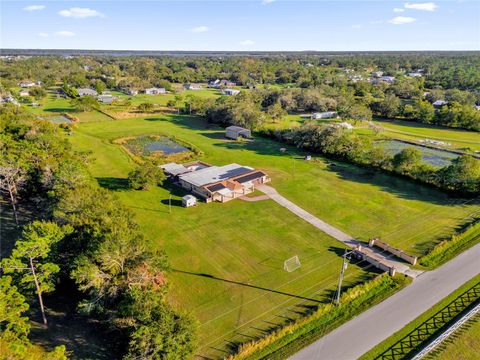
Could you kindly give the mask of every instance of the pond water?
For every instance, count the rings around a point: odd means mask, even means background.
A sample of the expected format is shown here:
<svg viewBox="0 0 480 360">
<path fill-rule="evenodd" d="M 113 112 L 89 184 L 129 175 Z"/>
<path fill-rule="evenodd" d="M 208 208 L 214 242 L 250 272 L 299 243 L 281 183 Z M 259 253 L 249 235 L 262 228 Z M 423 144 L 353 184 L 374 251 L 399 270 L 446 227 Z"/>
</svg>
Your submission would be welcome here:
<svg viewBox="0 0 480 360">
<path fill-rule="evenodd" d="M 434 166 L 441 167 L 445 166 L 450 164 L 452 160 L 458 157 L 458 155 L 450 152 L 414 145 L 395 140 L 386 140 L 378 143 L 386 150 L 392 155 L 394 155 L 400 152 L 404 149 L 413 147 L 418 149 L 422 152 L 423 161 Z"/>
<path fill-rule="evenodd" d="M 60 115 L 60 116 L 51 117 L 47 118 L 48 121 L 59 124 L 62 123 L 69 123 L 73 122 L 68 118 Z"/>
<path fill-rule="evenodd" d="M 126 142 L 125 145 L 128 149 L 134 153 L 141 154 L 145 156 L 149 156 L 155 153 L 162 153 L 162 155 L 167 155 L 185 152 L 190 150 L 184 146 L 183 146 L 178 143 L 167 137 L 161 136 L 142 136 L 132 139 Z"/>
</svg>

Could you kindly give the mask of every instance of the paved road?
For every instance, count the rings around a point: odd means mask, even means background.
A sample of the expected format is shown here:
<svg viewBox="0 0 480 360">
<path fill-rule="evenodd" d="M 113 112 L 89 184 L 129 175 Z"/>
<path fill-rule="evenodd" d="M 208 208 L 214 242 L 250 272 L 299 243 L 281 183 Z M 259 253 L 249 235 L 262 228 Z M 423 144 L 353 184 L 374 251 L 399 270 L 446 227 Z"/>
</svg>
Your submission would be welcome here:
<svg viewBox="0 0 480 360">
<path fill-rule="evenodd" d="M 424 273 L 415 279 L 413 283 L 374 307 L 361 314 L 337 329 L 310 345 L 290 358 L 294 360 L 311 360 L 315 359 L 336 360 L 355 360 L 372 348 L 402 328 L 473 277 L 480 273 L 480 243 L 472 248 L 466 251 L 438 269 Z"/>
<path fill-rule="evenodd" d="M 293 213 L 311 224 L 332 237 L 342 242 L 348 246 L 353 247 L 360 243 L 350 235 L 349 235 L 309 213 L 281 195 L 272 187 L 264 184 L 260 184 L 256 188 L 264 193 L 273 200 Z M 365 247 L 364 252 L 374 253 L 383 258 L 383 262 L 389 266 L 394 266 L 398 272 L 405 274 L 414 278 L 424 272 L 412 269 L 402 261 L 398 261 L 392 256 L 376 248 L 371 248 Z"/>
</svg>

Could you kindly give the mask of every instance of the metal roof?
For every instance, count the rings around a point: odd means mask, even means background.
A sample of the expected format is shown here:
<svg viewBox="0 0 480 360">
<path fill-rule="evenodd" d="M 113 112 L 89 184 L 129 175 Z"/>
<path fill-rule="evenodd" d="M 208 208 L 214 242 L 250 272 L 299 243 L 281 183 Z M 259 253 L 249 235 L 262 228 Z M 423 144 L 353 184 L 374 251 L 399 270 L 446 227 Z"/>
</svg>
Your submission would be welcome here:
<svg viewBox="0 0 480 360">
<path fill-rule="evenodd" d="M 188 169 L 183 165 L 175 163 L 169 163 L 159 166 L 166 172 L 174 176 L 190 171 Z"/>
<path fill-rule="evenodd" d="M 225 129 L 227 130 L 235 131 L 238 132 L 245 131 L 249 131 L 251 130 L 242 127 L 236 126 L 230 126 Z"/>
<path fill-rule="evenodd" d="M 235 179 L 235 181 L 240 182 L 238 183 L 243 183 L 260 178 L 266 175 L 266 174 L 261 171 L 257 171 L 257 172 L 252 173 Z"/>
<path fill-rule="evenodd" d="M 189 183 L 195 186 L 202 186 L 213 183 L 232 178 L 249 172 L 253 170 L 253 168 L 234 163 L 219 167 L 215 166 L 210 167 L 180 175 L 180 179 Z"/>
</svg>

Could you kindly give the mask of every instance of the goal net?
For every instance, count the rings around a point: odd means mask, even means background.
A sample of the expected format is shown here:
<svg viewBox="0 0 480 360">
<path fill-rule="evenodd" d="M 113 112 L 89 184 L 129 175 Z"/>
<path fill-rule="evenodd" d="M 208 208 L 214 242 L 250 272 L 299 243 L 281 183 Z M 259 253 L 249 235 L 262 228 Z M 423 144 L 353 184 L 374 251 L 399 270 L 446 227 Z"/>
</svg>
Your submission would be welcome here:
<svg viewBox="0 0 480 360">
<path fill-rule="evenodd" d="M 299 268 L 300 268 L 301 264 L 298 255 L 296 255 L 284 261 L 284 270 L 288 272 L 292 272 Z"/>
</svg>

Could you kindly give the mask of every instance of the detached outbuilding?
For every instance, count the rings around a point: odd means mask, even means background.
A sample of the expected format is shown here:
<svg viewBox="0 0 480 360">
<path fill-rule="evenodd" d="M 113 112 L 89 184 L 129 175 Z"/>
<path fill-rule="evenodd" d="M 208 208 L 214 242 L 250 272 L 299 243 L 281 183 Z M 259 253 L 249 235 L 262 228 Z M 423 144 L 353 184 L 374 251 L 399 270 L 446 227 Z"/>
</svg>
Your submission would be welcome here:
<svg viewBox="0 0 480 360">
<path fill-rule="evenodd" d="M 184 195 L 186 196 L 182 197 L 182 206 L 185 207 L 189 207 L 197 205 L 197 199 L 195 196 L 191 195 Z"/>
<path fill-rule="evenodd" d="M 333 111 L 329 111 L 325 112 L 317 112 L 312 114 L 311 117 L 313 119 L 322 119 L 335 118 L 338 116 L 337 112 Z"/>
<path fill-rule="evenodd" d="M 248 129 L 237 126 L 230 126 L 226 128 L 226 135 L 225 135 L 227 138 L 236 140 L 239 138 L 250 138 L 251 136 L 251 131 Z"/>
</svg>

